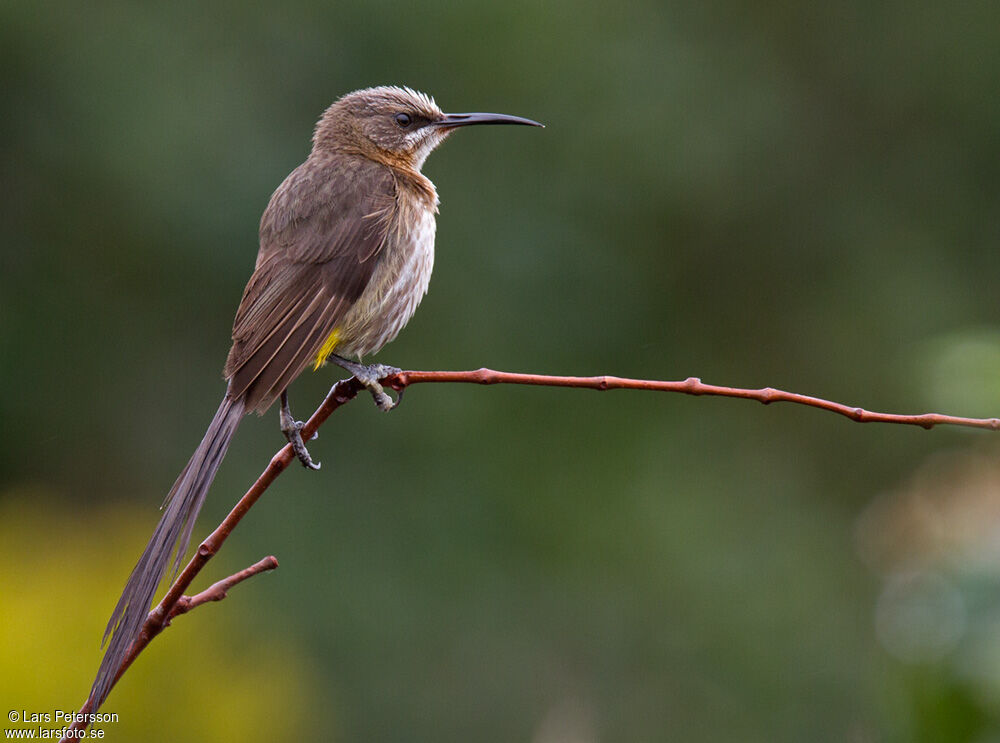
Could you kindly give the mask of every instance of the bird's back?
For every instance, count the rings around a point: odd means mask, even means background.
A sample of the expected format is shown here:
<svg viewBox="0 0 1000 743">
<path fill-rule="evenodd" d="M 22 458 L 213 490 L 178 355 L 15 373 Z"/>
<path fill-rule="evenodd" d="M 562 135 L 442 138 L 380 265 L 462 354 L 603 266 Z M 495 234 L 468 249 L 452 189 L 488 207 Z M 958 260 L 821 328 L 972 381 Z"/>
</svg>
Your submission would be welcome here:
<svg viewBox="0 0 1000 743">
<path fill-rule="evenodd" d="M 244 396 L 248 408 L 262 413 L 309 363 L 321 364 L 326 355 L 360 356 L 375 352 L 396 336 L 410 318 L 427 289 L 433 263 L 434 217 L 438 198 L 430 181 L 416 171 L 404 172 L 359 154 L 315 153 L 289 175 L 272 196 L 261 222 L 260 245 L 255 271 L 247 285 L 233 327 L 233 344 L 225 369 L 231 397 Z"/>
</svg>

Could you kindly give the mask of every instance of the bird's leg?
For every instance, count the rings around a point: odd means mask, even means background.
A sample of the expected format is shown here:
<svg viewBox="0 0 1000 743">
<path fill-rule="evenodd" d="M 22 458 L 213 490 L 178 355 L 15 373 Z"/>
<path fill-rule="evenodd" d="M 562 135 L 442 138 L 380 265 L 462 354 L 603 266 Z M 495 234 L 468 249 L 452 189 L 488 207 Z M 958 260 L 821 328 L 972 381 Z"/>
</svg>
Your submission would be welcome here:
<svg viewBox="0 0 1000 743">
<path fill-rule="evenodd" d="M 293 451 L 304 467 L 315 470 L 320 469 L 321 464 L 313 461 L 302 439 L 301 431 L 304 426 L 303 421 L 296 421 L 292 415 L 288 404 L 287 391 L 283 391 L 281 395 L 280 420 L 281 430 L 292 447 Z M 318 432 L 311 436 L 313 440 L 318 437 Z"/>
<path fill-rule="evenodd" d="M 373 397 L 377 406 L 384 411 L 392 410 L 398 404 L 401 394 L 395 402 L 385 391 L 378 380 L 402 372 L 399 368 L 378 364 L 365 365 L 358 362 L 354 362 L 332 353 L 328 359 L 350 372 L 363 385 L 369 390 Z"/>
</svg>

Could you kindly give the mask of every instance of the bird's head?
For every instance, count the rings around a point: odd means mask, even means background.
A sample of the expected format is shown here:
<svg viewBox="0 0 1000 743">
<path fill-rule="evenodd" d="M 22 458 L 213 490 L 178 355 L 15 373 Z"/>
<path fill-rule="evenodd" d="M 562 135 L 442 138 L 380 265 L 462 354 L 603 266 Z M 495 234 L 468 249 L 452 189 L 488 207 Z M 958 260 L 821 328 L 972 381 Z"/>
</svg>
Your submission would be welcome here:
<svg viewBox="0 0 1000 743">
<path fill-rule="evenodd" d="M 458 127 L 477 124 L 514 124 L 542 126 L 536 122 L 520 117 L 488 113 L 447 114 L 442 112 L 431 97 L 408 88 L 386 86 L 360 90 L 347 94 L 330 106 L 317 124 L 314 136 L 314 151 L 324 149 L 355 152 L 395 167 L 401 167 L 419 171 L 429 153 Z"/>
</svg>

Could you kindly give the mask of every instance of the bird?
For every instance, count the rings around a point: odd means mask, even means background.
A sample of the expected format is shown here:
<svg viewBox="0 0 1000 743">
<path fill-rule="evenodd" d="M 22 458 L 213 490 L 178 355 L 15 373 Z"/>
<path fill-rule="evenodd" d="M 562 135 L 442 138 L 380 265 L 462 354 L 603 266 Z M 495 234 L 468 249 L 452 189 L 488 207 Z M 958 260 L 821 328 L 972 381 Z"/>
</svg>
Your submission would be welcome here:
<svg viewBox="0 0 1000 743">
<path fill-rule="evenodd" d="M 92 712 L 105 701 L 122 663 L 141 629 L 155 593 L 174 554 L 173 574 L 179 570 L 198 514 L 218 468 L 243 417 L 252 412 L 263 414 L 280 398 L 279 427 L 303 465 L 318 470 L 301 437 L 302 422 L 292 417 L 287 394 L 288 385 L 310 366 L 317 370 L 330 361 L 348 371 L 370 391 L 379 409 L 389 411 L 397 404 L 378 383 L 398 368 L 361 362 L 394 339 L 408 322 L 426 292 L 432 272 L 438 196 L 434 185 L 420 170 L 429 154 L 458 128 L 474 125 L 542 125 L 527 118 L 493 113 L 444 114 L 432 97 L 407 87 L 381 86 L 349 92 L 327 108 L 315 125 L 310 155 L 276 188 L 260 220 L 258 256 L 234 319 L 231 347 L 223 370 L 227 391 L 202 440 L 166 496 L 158 524 L 129 577 L 107 625 L 102 642 L 107 646 L 90 694 Z"/>
</svg>

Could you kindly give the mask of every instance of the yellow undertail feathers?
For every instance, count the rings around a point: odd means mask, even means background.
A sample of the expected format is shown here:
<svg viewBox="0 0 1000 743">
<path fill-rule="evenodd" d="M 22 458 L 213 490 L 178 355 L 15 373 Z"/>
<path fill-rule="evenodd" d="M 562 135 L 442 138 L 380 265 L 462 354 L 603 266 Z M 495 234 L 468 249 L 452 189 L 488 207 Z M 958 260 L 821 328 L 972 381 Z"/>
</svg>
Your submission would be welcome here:
<svg viewBox="0 0 1000 743">
<path fill-rule="evenodd" d="M 331 355 L 338 344 L 340 339 L 341 332 L 339 328 L 335 328 L 323 344 L 318 353 L 315 359 L 314 366 L 314 370 L 318 369 L 326 363 L 327 358 Z"/>
</svg>

